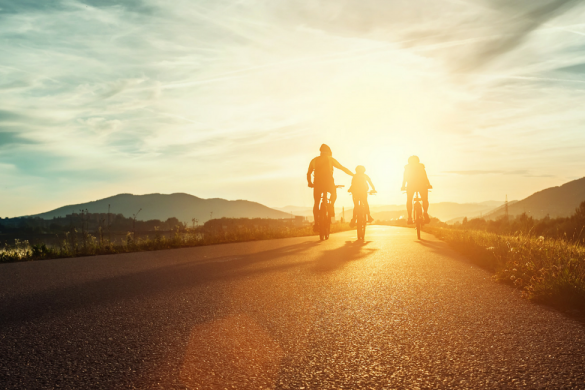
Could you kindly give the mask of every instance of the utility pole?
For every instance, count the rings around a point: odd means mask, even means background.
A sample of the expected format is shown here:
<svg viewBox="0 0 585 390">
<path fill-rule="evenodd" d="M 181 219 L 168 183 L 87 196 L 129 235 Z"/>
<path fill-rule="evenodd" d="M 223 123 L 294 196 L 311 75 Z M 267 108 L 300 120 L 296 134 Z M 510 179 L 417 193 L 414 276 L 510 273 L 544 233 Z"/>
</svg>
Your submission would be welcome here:
<svg viewBox="0 0 585 390">
<path fill-rule="evenodd" d="M 142 209 L 140 208 L 136 214 L 133 214 L 133 238 L 135 241 L 136 237 L 136 219 L 138 215 Z"/>
<path fill-rule="evenodd" d="M 108 230 L 108 236 L 109 242 L 111 245 L 111 237 L 110 220 L 110 204 L 108 204 L 107 224 Z"/>
<path fill-rule="evenodd" d="M 508 198 L 506 194 L 505 205 L 505 217 L 508 222 L 509 219 L 509 215 Z"/>
</svg>

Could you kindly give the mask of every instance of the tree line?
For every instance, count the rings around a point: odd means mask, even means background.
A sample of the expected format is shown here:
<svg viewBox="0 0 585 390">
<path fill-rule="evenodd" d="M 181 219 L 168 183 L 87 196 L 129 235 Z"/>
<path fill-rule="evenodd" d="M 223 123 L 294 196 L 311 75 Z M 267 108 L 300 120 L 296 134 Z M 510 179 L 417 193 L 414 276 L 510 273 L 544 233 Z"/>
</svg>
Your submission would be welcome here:
<svg viewBox="0 0 585 390">
<path fill-rule="evenodd" d="M 501 216 L 495 220 L 488 220 L 481 218 L 468 219 L 466 218 L 460 223 L 456 223 L 453 227 L 460 229 L 473 230 L 480 230 L 505 235 L 518 234 L 518 233 L 557 239 L 561 239 L 573 242 L 585 243 L 585 200 L 576 208 L 574 213 L 569 217 L 551 218 L 548 216 L 541 219 L 536 219 L 524 213 L 515 217 L 511 217 Z M 439 225 L 444 223 L 436 223 L 433 225 Z"/>
<path fill-rule="evenodd" d="M 43 219 L 38 217 L 0 218 L 0 233 L 23 234 L 48 234 L 68 232 L 74 229 L 81 231 L 96 232 L 100 229 L 115 232 L 126 232 L 130 231 L 143 232 L 159 230 L 160 231 L 169 231 L 178 229 L 183 229 L 187 226 L 178 220 L 175 216 L 163 221 L 156 219 L 145 221 L 141 221 L 131 217 L 126 217 L 122 214 L 106 213 L 90 213 L 82 211 L 78 213 L 69 214 L 64 217 L 55 217 L 51 219 Z"/>
</svg>

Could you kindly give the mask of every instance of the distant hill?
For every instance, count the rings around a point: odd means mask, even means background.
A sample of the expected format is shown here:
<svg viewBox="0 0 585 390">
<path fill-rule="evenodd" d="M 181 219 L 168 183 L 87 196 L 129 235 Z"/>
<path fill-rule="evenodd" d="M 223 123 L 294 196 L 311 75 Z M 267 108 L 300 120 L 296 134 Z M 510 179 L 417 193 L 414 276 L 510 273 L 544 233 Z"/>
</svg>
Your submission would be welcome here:
<svg viewBox="0 0 585 390">
<path fill-rule="evenodd" d="M 489 210 L 484 210 L 480 213 L 471 213 L 455 218 L 446 220 L 447 223 L 452 224 L 458 222 L 462 222 L 464 218 L 468 218 L 469 219 L 481 217 L 484 218 L 488 215 L 496 211 L 497 210 L 504 210 L 505 208 L 504 202 L 499 202 L 499 206 L 498 204 L 497 207 L 488 209 Z M 514 201 L 509 201 L 508 204 L 510 206 L 518 202 L 517 200 L 512 200 Z"/>
<path fill-rule="evenodd" d="M 448 221 L 455 218 L 474 217 L 479 216 L 492 210 L 496 207 L 504 203 L 500 201 L 489 201 L 478 203 L 465 203 L 463 204 L 451 202 L 446 202 L 432 203 L 432 200 L 429 207 L 429 214 L 433 217 L 437 218 L 442 221 Z M 406 216 L 406 205 L 398 206 L 382 206 L 372 207 L 372 215 L 375 219 L 382 220 L 398 219 L 401 215 L 404 219 Z"/>
<path fill-rule="evenodd" d="M 509 204 L 509 215 L 514 216 L 524 213 L 538 219 L 546 217 L 548 214 L 551 218 L 560 217 L 567 217 L 572 215 L 581 202 L 585 201 L 585 178 L 581 178 L 556 187 L 547 188 L 513 204 Z M 500 207 L 485 215 L 485 219 L 495 219 L 505 214 L 504 207 Z"/>
<path fill-rule="evenodd" d="M 242 200 L 231 201 L 219 198 L 205 199 L 183 193 L 173 194 L 151 194 L 143 195 L 121 194 L 95 201 L 66 206 L 44 213 L 31 216 L 49 219 L 56 217 L 61 217 L 87 209 L 91 213 L 107 213 L 110 204 L 110 212 L 116 214 L 122 214 L 126 217 L 130 217 L 142 209 L 136 218 L 140 220 L 149 220 L 154 219 L 165 220 L 171 217 L 176 217 L 182 222 L 190 224 L 193 218 L 197 218 L 200 225 L 210 219 L 213 212 L 213 218 L 227 217 L 232 218 L 290 218 L 291 214 L 272 209 L 259 203 Z"/>
<path fill-rule="evenodd" d="M 443 221 L 447 221 L 458 218 L 463 219 L 464 217 L 473 218 L 489 212 L 493 210 L 497 207 L 503 205 L 504 201 L 488 201 L 477 203 L 464 203 L 464 204 L 449 202 L 432 203 L 432 199 L 429 211 L 430 215 Z M 386 220 L 397 219 L 401 217 L 406 218 L 406 207 L 404 203 L 401 205 L 371 205 L 371 215 L 377 220 Z M 287 206 L 275 209 L 285 212 L 292 213 L 296 215 L 312 216 L 312 207 Z M 352 208 L 346 208 L 345 213 L 345 218 L 350 220 L 353 210 Z M 338 218 L 341 214 L 341 208 L 336 207 L 336 211 Z"/>
</svg>

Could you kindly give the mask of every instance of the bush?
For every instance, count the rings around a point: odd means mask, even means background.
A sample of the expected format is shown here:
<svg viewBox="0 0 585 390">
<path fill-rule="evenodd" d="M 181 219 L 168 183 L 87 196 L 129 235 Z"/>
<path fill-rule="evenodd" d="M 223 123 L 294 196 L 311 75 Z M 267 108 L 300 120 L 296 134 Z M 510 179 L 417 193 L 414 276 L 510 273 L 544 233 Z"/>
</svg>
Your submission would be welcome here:
<svg viewBox="0 0 585 390">
<path fill-rule="evenodd" d="M 284 225 L 280 226 L 245 226 L 228 230 L 212 228 L 185 228 L 179 225 L 169 237 L 162 235 L 159 229 L 154 229 L 154 238 L 136 238 L 133 232 L 128 232 L 125 238 L 117 242 L 111 241 L 106 238 L 99 232 L 99 239 L 86 232 L 79 233 L 75 229 L 65 234 L 65 238 L 59 245 L 52 247 L 42 244 L 31 246 L 28 241 L 15 240 L 14 245 L 5 245 L 0 251 L 0 263 L 57 258 L 110 254 L 157 250 L 247 241 L 315 235 L 311 226 L 296 227 Z M 331 224 L 331 233 L 349 230 L 349 224 Z"/>
<path fill-rule="evenodd" d="M 516 235 L 500 235 L 495 233 L 439 227 L 429 227 L 425 229 L 448 243 L 454 249 L 467 257 L 473 262 L 494 272 L 494 279 L 513 285 L 522 290 L 523 296 L 534 301 L 568 309 L 585 309 L 585 247 L 566 240 L 549 238 L 520 233 Z"/>
</svg>

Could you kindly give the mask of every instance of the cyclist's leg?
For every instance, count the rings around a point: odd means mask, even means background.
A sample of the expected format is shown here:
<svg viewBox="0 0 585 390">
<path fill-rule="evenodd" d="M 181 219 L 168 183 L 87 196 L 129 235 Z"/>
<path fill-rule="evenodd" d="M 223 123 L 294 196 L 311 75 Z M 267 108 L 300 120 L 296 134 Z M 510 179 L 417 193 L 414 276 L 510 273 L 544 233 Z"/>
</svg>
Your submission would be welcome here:
<svg viewBox="0 0 585 390">
<path fill-rule="evenodd" d="M 426 214 L 428 211 L 429 206 L 428 195 L 428 189 L 423 190 L 419 191 L 422 199 L 423 209 Z"/>
<path fill-rule="evenodd" d="M 321 196 L 322 192 L 321 189 L 316 186 L 314 188 L 314 202 L 313 213 L 315 226 L 318 225 L 319 218 L 318 218 L 320 199 L 321 201 Z"/>
<path fill-rule="evenodd" d="M 406 204 L 407 210 L 408 220 L 411 221 L 412 219 L 412 215 L 413 199 L 415 191 L 407 188 L 407 200 Z"/>
<path fill-rule="evenodd" d="M 354 227 L 356 222 L 357 216 L 357 212 L 359 204 L 359 200 L 358 196 L 354 193 L 352 193 L 353 205 L 354 203 L 353 213 L 352 218 L 350 222 L 350 227 Z"/>
<path fill-rule="evenodd" d="M 425 221 L 428 223 L 430 222 L 430 218 L 428 215 L 429 202 L 428 199 L 428 189 L 423 189 L 425 190 L 421 190 L 420 193 L 422 199 L 424 214 Z"/>
<path fill-rule="evenodd" d="M 330 196 L 331 207 L 330 214 L 331 217 L 335 217 L 335 202 L 337 198 L 337 190 L 333 181 L 332 181 L 328 189 L 331 195 Z"/>
<path fill-rule="evenodd" d="M 371 217 L 369 205 L 368 200 L 368 194 L 367 192 L 363 194 L 362 202 L 364 205 L 366 213 L 368 217 L 368 222 L 373 222 L 374 219 Z"/>
</svg>

